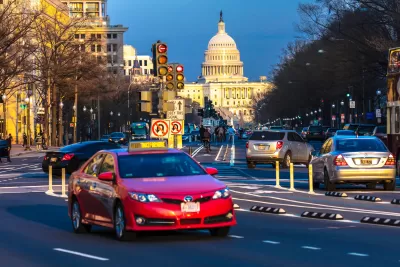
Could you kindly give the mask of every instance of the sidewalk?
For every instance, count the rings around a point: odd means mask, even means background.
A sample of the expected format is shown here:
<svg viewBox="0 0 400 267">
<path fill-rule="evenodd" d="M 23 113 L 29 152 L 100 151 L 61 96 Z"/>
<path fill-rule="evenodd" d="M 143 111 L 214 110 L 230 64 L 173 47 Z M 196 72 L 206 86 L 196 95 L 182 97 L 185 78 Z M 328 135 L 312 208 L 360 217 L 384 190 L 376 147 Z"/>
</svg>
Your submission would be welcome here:
<svg viewBox="0 0 400 267">
<path fill-rule="evenodd" d="M 25 151 L 25 148 L 21 146 L 23 145 L 17 144 L 13 144 L 12 146 L 11 153 L 11 157 L 16 156 L 24 155 L 25 154 L 37 153 L 38 154 L 43 153 L 43 154 L 50 150 L 57 149 L 59 148 L 57 147 L 49 147 L 48 150 L 36 151 L 36 146 L 31 146 L 31 151 Z"/>
</svg>

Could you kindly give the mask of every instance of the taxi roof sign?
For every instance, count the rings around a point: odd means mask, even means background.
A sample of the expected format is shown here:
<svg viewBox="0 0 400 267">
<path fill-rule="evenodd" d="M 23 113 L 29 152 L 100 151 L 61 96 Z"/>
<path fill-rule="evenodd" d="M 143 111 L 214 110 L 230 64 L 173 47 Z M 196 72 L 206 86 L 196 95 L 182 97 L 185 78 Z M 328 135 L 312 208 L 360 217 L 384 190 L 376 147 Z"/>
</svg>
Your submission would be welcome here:
<svg viewBox="0 0 400 267">
<path fill-rule="evenodd" d="M 153 150 L 168 149 L 168 145 L 166 140 L 156 140 L 152 141 L 131 141 L 129 144 L 128 148 L 128 152 L 139 151 Z"/>
</svg>

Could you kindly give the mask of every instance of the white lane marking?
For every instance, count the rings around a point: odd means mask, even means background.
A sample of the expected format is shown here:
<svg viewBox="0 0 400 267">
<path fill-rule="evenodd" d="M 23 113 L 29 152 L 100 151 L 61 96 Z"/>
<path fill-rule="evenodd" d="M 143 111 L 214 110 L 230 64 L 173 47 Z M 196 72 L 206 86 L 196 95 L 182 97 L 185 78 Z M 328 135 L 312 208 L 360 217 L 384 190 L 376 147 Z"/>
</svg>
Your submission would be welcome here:
<svg viewBox="0 0 400 267">
<path fill-rule="evenodd" d="M 283 201 L 302 204 L 303 205 L 286 204 L 282 203 L 266 202 L 262 202 L 254 200 L 244 199 L 240 199 L 236 198 L 234 199 L 253 202 L 257 202 L 267 204 L 274 204 L 276 205 L 287 206 L 305 208 L 322 209 L 326 209 L 347 212 L 362 213 L 375 214 L 391 216 L 400 216 L 400 213 L 386 212 L 384 211 L 370 210 L 354 208 L 350 208 L 339 206 L 333 206 L 329 205 L 298 201 L 276 197 L 270 196 L 261 196 L 249 193 L 230 190 L 231 192 L 241 194 L 252 196 L 259 198 L 271 198 L 271 199 Z M 306 205 L 308 206 L 303 206 Z"/>
<path fill-rule="evenodd" d="M 266 240 L 262 241 L 263 243 L 274 244 L 280 244 L 280 242 L 272 241 L 269 240 Z"/>
<path fill-rule="evenodd" d="M 218 159 L 222 150 L 223 146 L 222 144 L 217 155 L 215 159 L 215 161 L 219 161 L 219 159 Z"/>
<path fill-rule="evenodd" d="M 321 250 L 321 248 L 308 246 L 302 246 L 303 249 L 316 250 Z"/>
<path fill-rule="evenodd" d="M 330 227 L 314 228 L 307 228 L 310 230 L 318 230 L 333 229 L 343 229 L 350 228 L 354 228 L 357 226 L 348 226 L 342 227 L 330 226 Z"/>
<path fill-rule="evenodd" d="M 251 175 L 250 175 L 239 169 L 236 170 L 242 173 L 242 174 L 247 176 L 248 177 L 258 181 L 259 179 Z"/>
<path fill-rule="evenodd" d="M 232 140 L 231 153 L 230 166 L 234 166 L 235 160 L 235 146 L 234 139 L 235 141 L 234 137 Z"/>
<path fill-rule="evenodd" d="M 369 255 L 368 254 L 364 254 L 360 253 L 350 252 L 352 253 L 348 253 L 348 255 L 355 256 L 364 257 L 368 257 Z"/>
<path fill-rule="evenodd" d="M 87 254 L 74 251 L 64 249 L 60 248 L 54 248 L 53 250 L 57 251 L 71 254 L 84 257 L 93 259 L 101 261 L 108 261 L 109 259 L 101 257 L 99 257 Z"/>
<path fill-rule="evenodd" d="M 192 157 L 194 157 L 205 147 L 202 145 L 194 151 L 192 155 Z"/>
<path fill-rule="evenodd" d="M 244 237 L 243 236 L 231 235 L 228 236 L 232 238 L 243 239 Z"/>
</svg>

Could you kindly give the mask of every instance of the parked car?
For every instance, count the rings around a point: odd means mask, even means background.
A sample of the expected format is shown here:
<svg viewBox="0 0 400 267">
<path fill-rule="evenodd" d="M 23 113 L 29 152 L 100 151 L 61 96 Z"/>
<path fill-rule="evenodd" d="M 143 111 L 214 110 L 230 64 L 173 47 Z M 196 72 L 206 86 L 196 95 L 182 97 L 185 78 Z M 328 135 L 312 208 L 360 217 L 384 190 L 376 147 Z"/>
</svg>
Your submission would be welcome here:
<svg viewBox="0 0 400 267">
<path fill-rule="evenodd" d="M 129 138 L 126 133 L 120 132 L 112 132 L 109 138 L 109 142 L 114 142 L 114 143 L 126 145 L 128 143 L 129 139 Z"/>
<path fill-rule="evenodd" d="M 42 162 L 42 168 L 45 173 L 49 173 L 49 166 L 52 166 L 53 174 L 60 175 L 62 168 L 66 168 L 66 173 L 70 174 L 78 169 L 79 167 L 96 153 L 101 150 L 106 150 L 120 148 L 120 145 L 115 143 L 100 141 L 87 141 L 85 142 L 77 143 L 63 147 L 58 150 L 46 152 Z"/>
<path fill-rule="evenodd" d="M 374 129 L 373 134 L 371 135 L 375 136 L 384 142 L 385 145 L 387 145 L 387 131 L 386 126 L 376 126 Z"/>
<path fill-rule="evenodd" d="M 8 147 L 7 140 L 0 139 L 0 158 L 7 157 L 8 155 Z"/>
<path fill-rule="evenodd" d="M 103 135 L 100 139 L 100 141 L 109 141 L 110 135 Z"/>
<path fill-rule="evenodd" d="M 357 134 L 354 131 L 350 130 L 337 130 L 335 134 L 335 136 L 340 136 L 338 135 L 345 136 L 354 136 Z"/>
<path fill-rule="evenodd" d="M 321 126 L 309 126 L 307 130 L 306 137 L 307 141 L 314 140 L 324 140 L 323 129 L 323 127 Z"/>
<path fill-rule="evenodd" d="M 277 160 L 285 168 L 289 167 L 290 163 L 302 163 L 308 165 L 311 160 L 312 156 L 313 147 L 309 144 L 298 134 L 294 131 L 290 130 L 270 131 L 255 131 L 246 144 L 246 157 L 248 168 L 255 168 L 257 164 L 271 164 L 274 166 Z"/>
<path fill-rule="evenodd" d="M 335 136 L 326 140 L 319 152 L 315 153 L 315 157 L 311 163 L 313 167 L 314 187 L 318 188 L 319 184 L 323 183 L 327 191 L 331 191 L 335 190 L 337 184 L 353 183 L 360 184 L 366 184 L 369 189 L 375 188 L 378 183 L 383 184 L 385 190 L 395 190 L 396 186 L 396 161 L 394 157 L 383 143 L 382 141 L 375 137 L 363 136 L 358 137 L 344 136 Z"/>
<path fill-rule="evenodd" d="M 343 128 L 343 130 L 349 130 L 356 131 L 359 125 L 360 124 L 351 123 L 349 124 L 345 124 Z"/>
<path fill-rule="evenodd" d="M 325 132 L 324 137 L 325 135 L 325 139 L 329 138 L 333 136 L 334 136 L 334 135 L 338 129 L 336 128 L 328 128 Z"/>
</svg>

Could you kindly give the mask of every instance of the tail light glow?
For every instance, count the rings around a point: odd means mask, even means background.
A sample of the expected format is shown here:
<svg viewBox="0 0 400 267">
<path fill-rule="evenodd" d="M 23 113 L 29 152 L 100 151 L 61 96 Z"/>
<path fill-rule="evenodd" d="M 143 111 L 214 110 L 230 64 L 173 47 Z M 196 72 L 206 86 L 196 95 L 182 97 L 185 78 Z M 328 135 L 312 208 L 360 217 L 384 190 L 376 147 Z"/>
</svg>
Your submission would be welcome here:
<svg viewBox="0 0 400 267">
<path fill-rule="evenodd" d="M 250 143 L 246 142 L 246 148 L 249 148 L 249 144 Z"/>
<path fill-rule="evenodd" d="M 282 141 L 278 141 L 276 145 L 276 149 L 281 149 L 283 146 L 283 142 Z"/>
<path fill-rule="evenodd" d="M 396 165 L 396 162 L 394 157 L 391 153 L 386 161 L 385 165 L 392 165 L 390 166 Z"/>
<path fill-rule="evenodd" d="M 342 155 L 339 155 L 335 157 L 334 161 L 334 165 L 337 166 L 346 166 L 348 165 L 345 159 Z"/>
<path fill-rule="evenodd" d="M 74 156 L 74 154 L 72 153 L 68 153 L 70 154 L 66 154 L 62 157 L 61 161 L 66 161 L 71 160 Z"/>
</svg>

